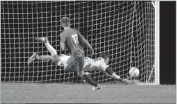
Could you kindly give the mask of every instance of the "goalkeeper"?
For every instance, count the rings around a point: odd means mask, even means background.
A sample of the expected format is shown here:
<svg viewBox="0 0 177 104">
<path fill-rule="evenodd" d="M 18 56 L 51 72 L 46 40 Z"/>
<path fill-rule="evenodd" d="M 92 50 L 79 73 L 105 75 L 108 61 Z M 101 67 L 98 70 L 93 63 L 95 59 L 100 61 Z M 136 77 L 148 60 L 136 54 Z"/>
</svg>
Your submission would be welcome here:
<svg viewBox="0 0 177 104">
<path fill-rule="evenodd" d="M 45 37 L 41 38 L 37 38 L 36 40 L 43 42 L 44 42 L 48 50 L 50 51 L 51 55 L 38 55 L 37 53 L 33 53 L 33 54 L 28 60 L 28 64 L 29 64 L 36 60 L 47 61 L 47 62 L 52 61 L 50 62 L 54 63 L 59 66 L 63 66 L 64 68 L 64 70 L 70 71 L 74 71 L 74 72 L 78 71 L 78 69 L 72 65 L 68 65 L 67 62 L 70 57 L 71 57 L 70 55 L 66 55 L 62 54 L 61 55 L 57 55 L 57 51 L 52 47 L 48 41 L 49 40 Z M 108 64 L 109 60 L 109 55 L 105 53 L 103 53 L 100 57 L 96 59 L 92 59 L 88 57 L 84 57 L 84 68 L 85 74 L 88 74 L 89 71 L 94 71 L 99 70 L 104 72 L 104 73 L 112 78 L 116 79 L 123 83 L 128 83 L 126 79 L 119 78 L 121 77 L 114 72 L 112 70 L 109 66 Z M 96 87 L 93 87 L 93 89 L 96 89 Z"/>
</svg>

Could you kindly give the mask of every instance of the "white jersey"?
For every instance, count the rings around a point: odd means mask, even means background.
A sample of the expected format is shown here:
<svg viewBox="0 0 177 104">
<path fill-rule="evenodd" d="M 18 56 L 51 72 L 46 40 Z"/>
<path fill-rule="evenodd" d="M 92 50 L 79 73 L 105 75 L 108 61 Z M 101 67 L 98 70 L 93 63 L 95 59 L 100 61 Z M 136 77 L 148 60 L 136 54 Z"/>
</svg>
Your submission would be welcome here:
<svg viewBox="0 0 177 104">
<path fill-rule="evenodd" d="M 88 57 L 84 57 L 84 71 L 89 71 L 98 70 L 105 71 L 105 70 L 108 66 L 109 65 L 105 65 L 107 64 L 105 63 L 103 58 L 99 57 L 101 58 L 95 59 L 95 60 Z M 60 58 L 60 63 L 59 61 L 58 66 L 62 66 L 62 65 L 66 67 L 67 67 L 67 62 L 70 57 L 69 55 L 63 55 L 63 54 L 59 56 Z"/>
<path fill-rule="evenodd" d="M 62 54 L 59 56 L 60 60 L 57 65 L 60 66 L 61 66 L 65 65 L 70 57 L 71 56 L 67 55 Z"/>
</svg>

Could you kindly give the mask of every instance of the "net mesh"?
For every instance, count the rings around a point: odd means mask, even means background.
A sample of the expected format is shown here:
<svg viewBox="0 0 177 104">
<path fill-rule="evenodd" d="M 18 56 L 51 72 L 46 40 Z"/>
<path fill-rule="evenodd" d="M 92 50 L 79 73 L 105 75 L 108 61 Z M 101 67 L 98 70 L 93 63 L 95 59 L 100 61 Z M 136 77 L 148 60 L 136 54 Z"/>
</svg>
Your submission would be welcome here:
<svg viewBox="0 0 177 104">
<path fill-rule="evenodd" d="M 47 1 L 1 1 L 1 59 L 2 63 L 1 74 L 1 82 L 55 82 L 82 82 L 82 80 L 75 72 L 63 71 L 61 67 L 55 65 L 49 62 L 36 61 L 29 66 L 27 64 L 28 59 L 35 51 L 40 55 L 50 54 L 45 45 L 39 42 L 35 41 L 35 37 L 45 37 L 47 36 L 52 46 L 57 50 L 58 54 L 64 53 L 68 54 L 69 50 L 61 51 L 59 43 L 60 41 L 60 34 L 63 30 L 60 24 L 60 19 L 66 16 L 70 18 L 72 23 L 71 27 L 80 31 L 83 36 L 87 39 L 94 49 L 95 54 L 92 58 L 99 57 L 101 53 L 108 53 L 110 56 L 110 60 L 109 64 L 113 71 L 125 79 L 128 74 L 129 68 L 135 66 L 140 70 L 139 80 L 143 82 L 154 82 L 154 37 L 155 33 L 154 19 L 155 13 L 153 5 L 147 1 L 105 1 L 59 1 L 61 2 Z M 116 81 L 99 71 L 92 71 L 91 78 L 98 83 L 111 83 Z M 88 54 L 88 49 L 84 48 L 86 55 Z"/>
</svg>

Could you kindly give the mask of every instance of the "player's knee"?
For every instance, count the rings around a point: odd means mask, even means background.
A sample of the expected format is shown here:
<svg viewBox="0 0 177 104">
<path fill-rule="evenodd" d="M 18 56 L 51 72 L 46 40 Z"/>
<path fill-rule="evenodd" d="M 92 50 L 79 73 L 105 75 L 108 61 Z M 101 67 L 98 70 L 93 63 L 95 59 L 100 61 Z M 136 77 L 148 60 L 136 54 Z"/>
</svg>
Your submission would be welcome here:
<svg viewBox="0 0 177 104">
<path fill-rule="evenodd" d="M 54 54 L 51 58 L 51 61 L 56 64 L 58 64 L 60 60 L 57 54 L 55 56 Z"/>
<path fill-rule="evenodd" d="M 51 56 L 50 61 L 53 63 L 55 63 L 55 59 L 52 57 Z"/>
<path fill-rule="evenodd" d="M 114 74 L 113 73 L 112 69 L 109 67 L 108 66 L 105 70 L 105 72 L 109 74 L 110 75 Z"/>
</svg>

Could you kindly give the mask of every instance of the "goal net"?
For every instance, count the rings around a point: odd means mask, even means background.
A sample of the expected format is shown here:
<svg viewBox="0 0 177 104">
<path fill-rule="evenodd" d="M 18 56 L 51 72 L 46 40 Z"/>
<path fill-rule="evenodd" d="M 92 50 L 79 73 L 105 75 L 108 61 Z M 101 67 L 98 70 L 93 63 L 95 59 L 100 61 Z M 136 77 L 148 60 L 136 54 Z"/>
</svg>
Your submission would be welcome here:
<svg viewBox="0 0 177 104">
<path fill-rule="evenodd" d="M 60 23 L 60 19 L 66 16 L 70 18 L 72 23 L 71 27 L 80 31 L 83 36 L 87 39 L 92 46 L 95 53 L 92 58 L 96 58 L 100 56 L 101 53 L 108 53 L 110 56 L 110 60 L 109 64 L 115 73 L 119 75 L 123 78 L 127 78 L 130 67 L 136 67 L 141 71 L 138 79 L 142 82 L 154 82 L 155 78 L 154 73 L 154 66 L 155 44 L 154 38 L 155 36 L 155 9 L 152 2 L 144 1 L 56 1 L 1 1 L 1 75 L 1 82 L 40 82 L 44 83 L 75 82 L 82 82 L 82 79 L 74 72 L 65 71 L 60 67 L 55 65 L 50 62 L 35 61 L 28 67 L 27 62 L 28 58 L 36 51 L 39 55 L 45 55 L 50 54 L 45 45 L 39 42 L 35 41 L 35 38 L 40 37 L 48 37 L 51 44 L 57 51 L 59 55 L 62 53 L 68 54 L 68 50 L 62 52 L 59 45 L 60 39 L 60 34 L 63 30 Z M 113 83 L 117 81 L 107 76 L 102 71 L 93 71 L 91 74 L 91 78 L 98 83 Z M 88 54 L 88 50 L 84 47 L 86 55 Z"/>
</svg>

